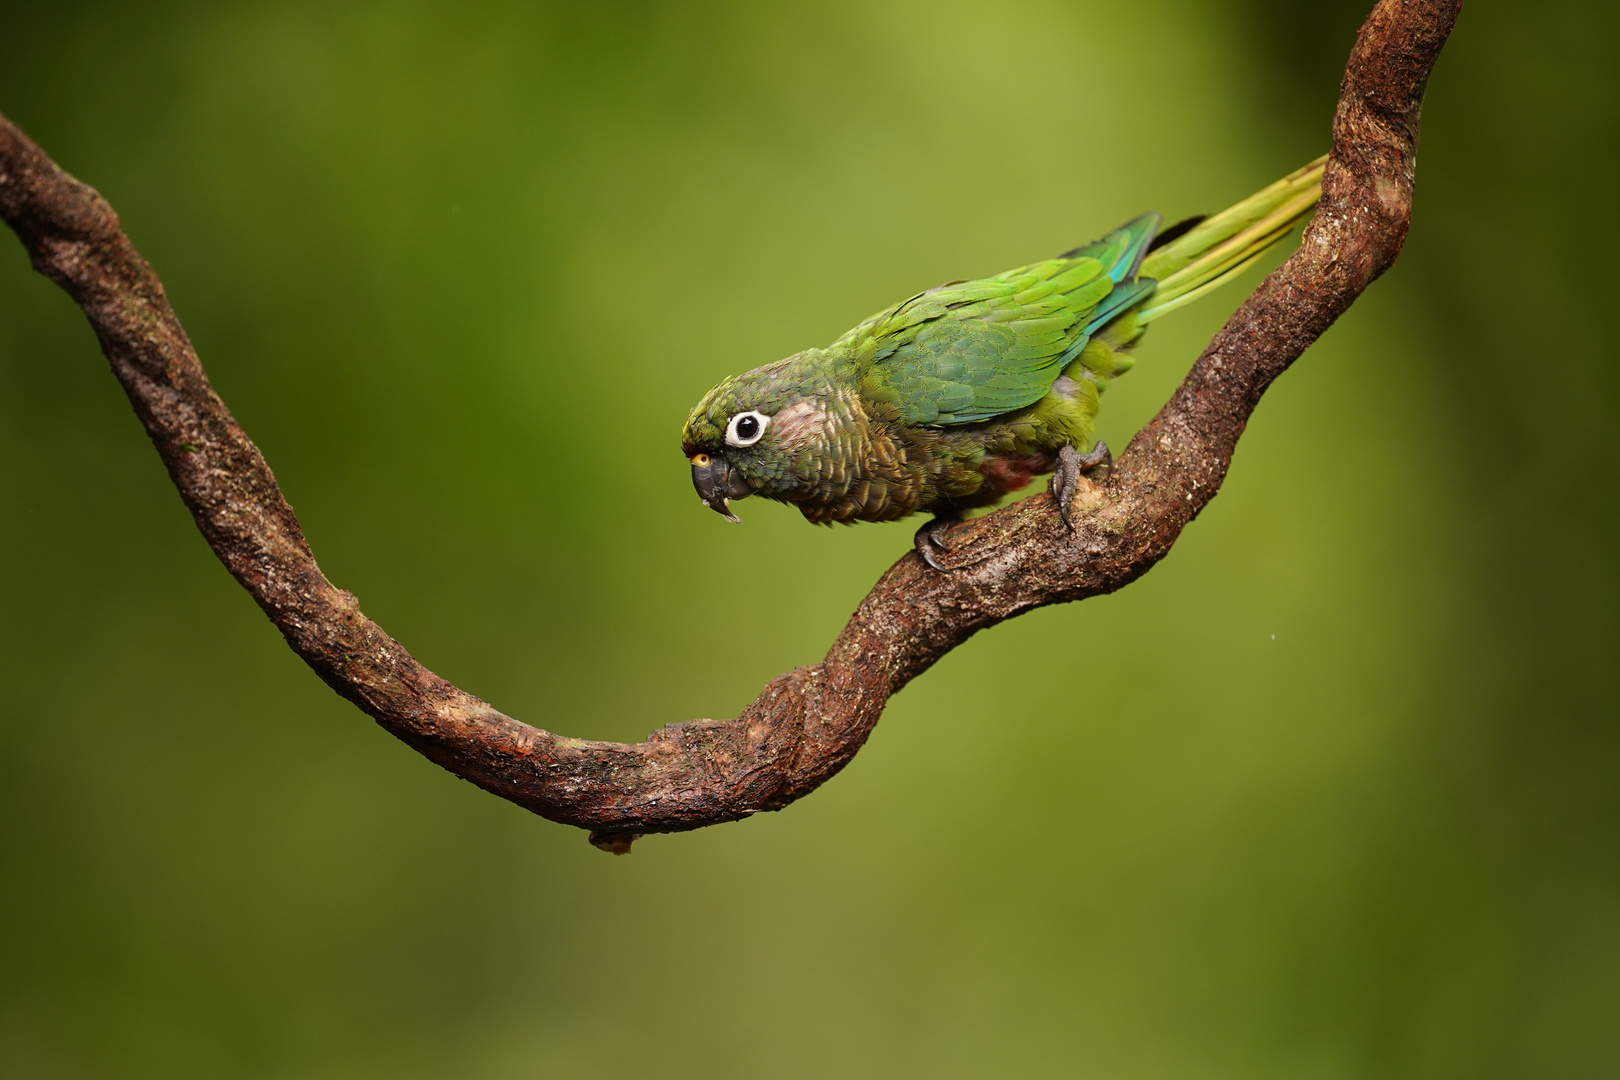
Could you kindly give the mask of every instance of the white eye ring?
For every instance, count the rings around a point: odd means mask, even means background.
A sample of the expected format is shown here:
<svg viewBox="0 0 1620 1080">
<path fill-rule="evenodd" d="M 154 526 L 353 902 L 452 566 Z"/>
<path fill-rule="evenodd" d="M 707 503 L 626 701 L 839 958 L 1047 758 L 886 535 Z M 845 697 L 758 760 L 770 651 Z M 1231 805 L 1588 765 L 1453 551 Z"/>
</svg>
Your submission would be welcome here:
<svg viewBox="0 0 1620 1080">
<path fill-rule="evenodd" d="M 729 419 L 725 437 L 727 444 L 738 447 L 745 447 L 753 445 L 761 439 L 771 418 L 755 410 L 750 410 L 735 415 Z"/>
</svg>

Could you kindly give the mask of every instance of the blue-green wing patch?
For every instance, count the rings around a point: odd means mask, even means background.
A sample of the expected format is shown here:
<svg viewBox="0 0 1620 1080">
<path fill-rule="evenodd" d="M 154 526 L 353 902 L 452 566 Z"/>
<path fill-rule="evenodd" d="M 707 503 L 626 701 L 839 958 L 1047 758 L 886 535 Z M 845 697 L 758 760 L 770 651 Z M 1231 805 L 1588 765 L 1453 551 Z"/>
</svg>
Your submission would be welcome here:
<svg viewBox="0 0 1620 1080">
<path fill-rule="evenodd" d="M 1079 353 L 1095 328 L 1153 290 L 1150 282 L 1118 284 L 1135 273 L 1158 222 L 1157 215 L 1144 215 L 1096 242 L 1059 257 L 977 281 L 952 283 L 927 291 L 868 320 L 836 342 L 833 349 L 847 350 L 856 367 L 863 398 L 895 406 L 903 423 L 949 425 L 982 421 L 1031 405 L 1047 393 L 1067 362 Z"/>
</svg>

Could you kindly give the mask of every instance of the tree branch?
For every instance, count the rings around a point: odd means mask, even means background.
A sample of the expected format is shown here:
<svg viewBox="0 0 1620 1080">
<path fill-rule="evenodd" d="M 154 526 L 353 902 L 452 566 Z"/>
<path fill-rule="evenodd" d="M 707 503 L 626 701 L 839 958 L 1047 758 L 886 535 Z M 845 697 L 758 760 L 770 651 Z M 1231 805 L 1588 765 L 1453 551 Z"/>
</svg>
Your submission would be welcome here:
<svg viewBox="0 0 1620 1080">
<path fill-rule="evenodd" d="M 737 719 L 671 724 L 636 746 L 558 736 L 516 721 L 422 667 L 323 575 L 267 464 L 212 388 L 156 276 L 122 233 L 114 211 L 95 191 L 64 173 L 16 127 L 0 116 L 0 214 L 25 244 L 35 268 L 65 289 L 84 310 L 113 369 L 210 547 L 319 676 L 389 731 L 454 774 L 551 820 L 587 828 L 597 846 L 623 853 L 640 833 L 687 830 L 782 808 L 838 772 L 862 746 L 890 696 L 975 632 L 1034 608 L 1115 591 L 1150 569 L 1218 490 L 1248 418 L 1266 389 L 1397 257 L 1410 216 L 1419 111 L 1426 79 L 1460 10 L 1461 0 L 1380 0 L 1360 32 L 1343 81 L 1321 205 L 1297 252 L 1256 290 L 1206 349 L 1174 396 L 1120 457 L 1106 483 L 1084 485 L 1076 501 L 1077 531 L 1067 533 L 1046 496 L 1031 498 L 959 527 L 951 542 L 984 558 L 951 574 L 929 571 L 909 552 L 877 582 L 821 663 L 780 676 Z"/>
</svg>

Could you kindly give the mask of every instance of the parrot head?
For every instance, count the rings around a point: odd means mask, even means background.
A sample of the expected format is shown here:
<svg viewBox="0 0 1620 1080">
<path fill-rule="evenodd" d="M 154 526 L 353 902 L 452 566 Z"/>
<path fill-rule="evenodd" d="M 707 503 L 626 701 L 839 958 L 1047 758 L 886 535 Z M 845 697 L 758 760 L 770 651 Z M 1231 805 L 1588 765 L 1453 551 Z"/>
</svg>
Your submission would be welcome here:
<svg viewBox="0 0 1620 1080">
<path fill-rule="evenodd" d="M 777 500 L 792 502 L 796 491 L 817 474 L 816 457 L 828 444 L 829 413 L 825 383 L 818 386 L 807 369 L 813 359 L 803 354 L 726 379 L 712 389 L 693 409 L 683 431 L 682 448 L 691 465 L 693 482 L 703 504 L 731 521 L 740 521 L 730 509 L 730 502 L 758 493 Z"/>
</svg>

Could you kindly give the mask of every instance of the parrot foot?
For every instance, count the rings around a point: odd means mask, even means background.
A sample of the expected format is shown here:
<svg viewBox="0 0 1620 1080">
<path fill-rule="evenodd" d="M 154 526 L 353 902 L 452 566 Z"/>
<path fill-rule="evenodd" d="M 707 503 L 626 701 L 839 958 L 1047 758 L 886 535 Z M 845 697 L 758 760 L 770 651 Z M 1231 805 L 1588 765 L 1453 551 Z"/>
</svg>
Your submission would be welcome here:
<svg viewBox="0 0 1620 1080">
<path fill-rule="evenodd" d="M 959 567 L 946 565 L 940 561 L 940 556 L 950 554 L 953 549 L 943 541 L 943 534 L 948 528 L 961 520 L 960 515 L 938 515 L 917 530 L 914 539 L 914 545 L 918 554 L 927 565 L 936 571 L 945 572 Z"/>
<path fill-rule="evenodd" d="M 1090 471 L 1101 469 L 1105 478 L 1113 462 L 1111 451 L 1105 442 L 1099 441 L 1090 452 L 1083 454 L 1070 444 L 1059 449 L 1057 464 L 1049 484 L 1049 492 L 1056 503 L 1063 522 L 1071 532 L 1075 527 L 1070 515 L 1070 508 L 1078 489 L 1080 476 Z"/>
</svg>

